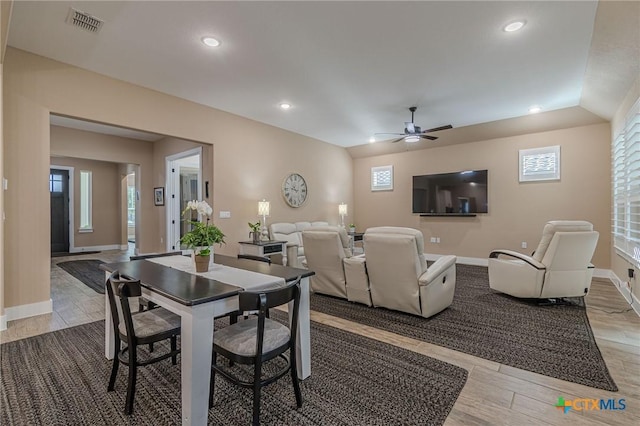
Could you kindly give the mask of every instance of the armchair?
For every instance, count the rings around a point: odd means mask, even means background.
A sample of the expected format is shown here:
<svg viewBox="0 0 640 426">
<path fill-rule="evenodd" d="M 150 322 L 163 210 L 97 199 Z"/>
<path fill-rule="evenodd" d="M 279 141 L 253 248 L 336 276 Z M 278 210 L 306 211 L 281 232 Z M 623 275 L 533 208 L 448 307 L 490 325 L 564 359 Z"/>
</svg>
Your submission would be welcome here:
<svg viewBox="0 0 640 426">
<path fill-rule="evenodd" d="M 425 317 L 429 317 L 445 309 L 452 303 L 455 289 L 456 273 L 456 256 L 450 255 L 439 258 L 429 269 L 424 255 L 424 243 L 422 233 L 416 229 L 397 227 L 378 227 L 367 229 L 363 237 L 367 268 L 373 306 L 383 307 Z"/>
<path fill-rule="evenodd" d="M 302 231 L 311 227 L 322 226 L 329 226 L 328 222 L 317 221 L 315 222 L 278 223 L 271 224 L 269 228 L 269 234 L 271 239 L 276 240 L 287 241 L 285 254 L 281 260 L 282 264 L 293 267 L 303 267 L 305 260 L 305 253 L 302 238 Z M 279 263 L 279 258 L 276 262 Z"/>
<path fill-rule="evenodd" d="M 488 264 L 490 288 L 519 298 L 548 298 L 577 297 L 586 295 L 590 287 L 594 267 L 590 262 L 597 244 L 599 233 L 593 230 L 593 225 L 585 221 L 550 221 L 544 227 L 541 241 L 531 257 L 511 250 L 495 250 L 491 252 Z"/>
<path fill-rule="evenodd" d="M 364 259 L 351 261 L 352 257 L 349 238 L 344 228 L 333 226 L 316 226 L 305 229 L 302 233 L 302 238 L 305 249 L 306 263 L 309 269 L 314 271 L 315 275 L 311 277 L 311 288 L 314 292 L 326 294 L 371 305 L 368 288 Z"/>
</svg>

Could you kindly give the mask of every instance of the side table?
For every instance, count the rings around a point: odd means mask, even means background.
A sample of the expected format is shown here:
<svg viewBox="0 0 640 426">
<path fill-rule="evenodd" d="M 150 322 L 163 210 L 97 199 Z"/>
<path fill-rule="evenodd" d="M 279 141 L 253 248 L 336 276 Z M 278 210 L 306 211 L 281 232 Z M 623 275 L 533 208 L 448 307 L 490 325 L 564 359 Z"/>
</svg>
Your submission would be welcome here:
<svg viewBox="0 0 640 426">
<path fill-rule="evenodd" d="M 267 240 L 269 241 L 252 242 L 254 241 L 243 241 L 239 242 L 240 246 L 240 254 L 245 254 L 259 256 L 270 256 L 275 254 L 279 254 L 284 255 L 285 246 L 288 241 Z"/>
</svg>

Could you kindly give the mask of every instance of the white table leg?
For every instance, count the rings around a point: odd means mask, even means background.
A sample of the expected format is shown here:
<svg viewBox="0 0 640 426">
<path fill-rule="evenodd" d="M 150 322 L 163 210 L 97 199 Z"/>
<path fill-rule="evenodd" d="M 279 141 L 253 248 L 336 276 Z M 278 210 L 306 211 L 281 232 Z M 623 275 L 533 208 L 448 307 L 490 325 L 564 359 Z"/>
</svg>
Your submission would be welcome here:
<svg viewBox="0 0 640 426">
<path fill-rule="evenodd" d="M 214 327 L 212 317 L 208 315 L 198 315 L 197 308 L 192 315 L 182 315 L 181 320 L 181 375 L 182 397 L 182 425 L 206 425 L 208 418 L 208 406 L 211 369 L 213 334 Z"/>
<path fill-rule="evenodd" d="M 310 376 L 311 372 L 311 359 L 310 336 L 310 316 L 309 283 L 309 278 L 302 278 L 300 285 L 301 290 L 300 301 L 300 307 L 298 317 L 298 325 L 297 334 L 298 344 L 296 352 L 296 356 L 298 375 L 299 379 L 303 380 Z M 293 302 L 290 302 L 288 307 L 289 315 L 289 321 L 292 322 Z"/>
</svg>

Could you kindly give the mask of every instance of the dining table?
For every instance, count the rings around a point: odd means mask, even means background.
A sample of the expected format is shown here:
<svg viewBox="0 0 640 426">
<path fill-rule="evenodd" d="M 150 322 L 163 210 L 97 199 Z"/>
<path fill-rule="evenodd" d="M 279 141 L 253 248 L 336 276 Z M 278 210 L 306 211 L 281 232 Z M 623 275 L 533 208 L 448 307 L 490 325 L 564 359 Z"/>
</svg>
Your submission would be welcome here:
<svg viewBox="0 0 640 426">
<path fill-rule="evenodd" d="M 103 264 L 99 267 L 105 271 L 106 279 L 115 271 L 129 278 L 140 280 L 143 297 L 181 317 L 181 348 L 180 361 L 181 375 L 182 425 L 207 425 L 208 405 L 215 318 L 238 310 L 238 294 L 244 290 L 255 291 L 283 286 L 301 276 L 300 286 L 301 292 L 298 319 L 298 328 L 296 355 L 298 376 L 302 381 L 311 375 L 309 291 L 309 278 L 315 273 L 309 270 L 215 254 L 213 263 L 209 265 L 209 272 L 196 273 L 194 263 L 190 257 L 177 255 Z M 113 325 L 108 297 L 105 292 L 105 357 L 112 360 L 116 352 Z M 292 321 L 293 301 L 288 305 L 289 321 Z"/>
</svg>

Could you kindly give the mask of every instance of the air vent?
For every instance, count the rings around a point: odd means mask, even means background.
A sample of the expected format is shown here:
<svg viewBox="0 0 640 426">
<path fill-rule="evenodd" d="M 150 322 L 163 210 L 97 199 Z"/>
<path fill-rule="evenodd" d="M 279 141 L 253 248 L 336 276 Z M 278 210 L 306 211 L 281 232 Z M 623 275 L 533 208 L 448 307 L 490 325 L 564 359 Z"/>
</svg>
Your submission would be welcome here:
<svg viewBox="0 0 640 426">
<path fill-rule="evenodd" d="M 104 22 L 100 19 L 87 13 L 71 8 L 70 7 L 66 22 L 69 24 L 82 29 L 90 32 L 95 33 L 99 32 Z"/>
</svg>

